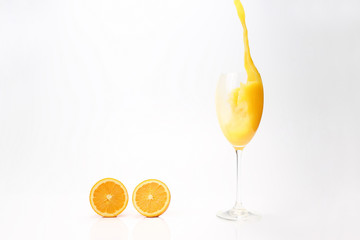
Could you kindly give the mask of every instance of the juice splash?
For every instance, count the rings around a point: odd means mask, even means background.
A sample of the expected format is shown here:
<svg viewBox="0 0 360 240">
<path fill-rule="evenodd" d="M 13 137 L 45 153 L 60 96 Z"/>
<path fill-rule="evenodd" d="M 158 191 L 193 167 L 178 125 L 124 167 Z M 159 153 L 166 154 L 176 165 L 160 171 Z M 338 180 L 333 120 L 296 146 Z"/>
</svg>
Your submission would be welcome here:
<svg viewBox="0 0 360 240">
<path fill-rule="evenodd" d="M 242 25 L 243 29 L 244 55 L 244 65 L 247 75 L 247 79 L 246 83 L 240 83 L 240 86 L 231 90 L 228 94 L 226 103 L 222 103 L 219 96 L 217 96 L 217 113 L 221 128 L 225 136 L 232 145 L 237 149 L 242 149 L 247 145 L 254 135 L 259 125 L 262 116 L 263 106 L 263 87 L 261 77 L 251 57 L 248 38 L 248 32 L 245 21 L 245 12 L 240 0 L 234 0 L 238 15 Z"/>
</svg>

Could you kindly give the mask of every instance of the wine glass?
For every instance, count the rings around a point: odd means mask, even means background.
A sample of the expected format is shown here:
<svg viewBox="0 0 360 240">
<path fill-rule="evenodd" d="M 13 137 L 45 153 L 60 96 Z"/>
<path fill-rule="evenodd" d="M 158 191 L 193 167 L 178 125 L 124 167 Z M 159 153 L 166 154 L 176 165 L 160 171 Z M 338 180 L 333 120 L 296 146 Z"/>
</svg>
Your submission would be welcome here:
<svg viewBox="0 0 360 240">
<path fill-rule="evenodd" d="M 238 73 L 227 73 L 221 75 L 217 86 L 216 95 L 216 110 L 219 123 L 222 131 L 224 135 L 234 148 L 236 153 L 236 160 L 237 164 L 236 171 L 237 175 L 236 198 L 235 205 L 230 210 L 218 212 L 217 216 L 224 219 L 245 221 L 258 219 L 261 217 L 247 210 L 243 206 L 241 196 L 241 163 L 243 150 L 253 137 L 257 130 L 261 119 L 263 108 L 263 87 L 260 74 L 258 78 L 249 78 L 246 71 Z"/>
</svg>

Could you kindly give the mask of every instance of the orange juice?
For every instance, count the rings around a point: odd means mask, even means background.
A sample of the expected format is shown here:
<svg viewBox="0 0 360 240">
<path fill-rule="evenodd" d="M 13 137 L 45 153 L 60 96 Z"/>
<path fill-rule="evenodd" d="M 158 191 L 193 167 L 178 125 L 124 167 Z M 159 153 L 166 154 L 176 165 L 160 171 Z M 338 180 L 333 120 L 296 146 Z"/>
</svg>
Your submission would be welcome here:
<svg viewBox="0 0 360 240">
<path fill-rule="evenodd" d="M 225 91 L 218 90 L 216 98 L 216 102 L 217 114 L 221 129 L 228 140 L 236 149 L 241 149 L 247 145 L 254 135 L 259 125 L 262 116 L 263 106 L 263 87 L 261 77 L 257 69 L 252 60 L 250 53 L 247 28 L 245 22 L 245 12 L 240 0 L 234 0 L 238 15 L 242 25 L 243 29 L 244 55 L 244 67 L 246 71 L 247 78 L 245 83 L 240 83 L 239 86 Z M 228 96 L 224 96 L 225 93 Z"/>
</svg>

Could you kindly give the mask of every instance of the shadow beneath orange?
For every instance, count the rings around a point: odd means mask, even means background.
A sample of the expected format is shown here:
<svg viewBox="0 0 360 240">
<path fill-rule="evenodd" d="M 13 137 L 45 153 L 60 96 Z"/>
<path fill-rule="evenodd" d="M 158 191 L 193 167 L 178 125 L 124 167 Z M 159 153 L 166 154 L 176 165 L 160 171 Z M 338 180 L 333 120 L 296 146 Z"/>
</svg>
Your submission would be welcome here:
<svg viewBox="0 0 360 240">
<path fill-rule="evenodd" d="M 102 218 L 93 224 L 93 225 L 90 231 L 90 239 L 93 240 L 127 240 L 128 238 L 128 230 L 127 226 L 123 223 L 121 219 L 117 218 Z"/>
<path fill-rule="evenodd" d="M 134 226 L 133 233 L 132 232 L 133 238 L 131 239 L 136 240 L 141 240 L 145 239 L 150 240 L 170 240 L 171 237 L 170 230 L 166 221 L 161 218 L 145 218 L 141 220 Z"/>
</svg>

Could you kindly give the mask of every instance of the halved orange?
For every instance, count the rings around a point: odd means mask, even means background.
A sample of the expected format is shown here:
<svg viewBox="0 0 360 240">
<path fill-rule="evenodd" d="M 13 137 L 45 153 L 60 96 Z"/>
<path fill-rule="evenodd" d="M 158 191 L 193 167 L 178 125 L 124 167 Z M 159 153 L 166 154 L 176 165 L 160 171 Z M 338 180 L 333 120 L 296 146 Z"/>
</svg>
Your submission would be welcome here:
<svg viewBox="0 0 360 240">
<path fill-rule="evenodd" d="M 115 179 L 111 178 L 106 178 L 97 182 L 92 188 L 90 192 L 90 202 L 91 206 L 95 212 L 104 217 L 115 217 L 124 211 L 128 203 L 128 194 L 126 189 L 124 185 L 119 181 Z"/>
<path fill-rule="evenodd" d="M 147 217 L 155 217 L 159 216 L 164 213 L 167 209 L 169 205 L 171 197 L 170 192 L 168 188 L 165 183 L 164 183 L 159 180 L 154 179 L 150 179 L 142 182 L 136 187 L 133 193 L 132 198 L 133 204 L 136 210 L 141 214 Z"/>
</svg>

